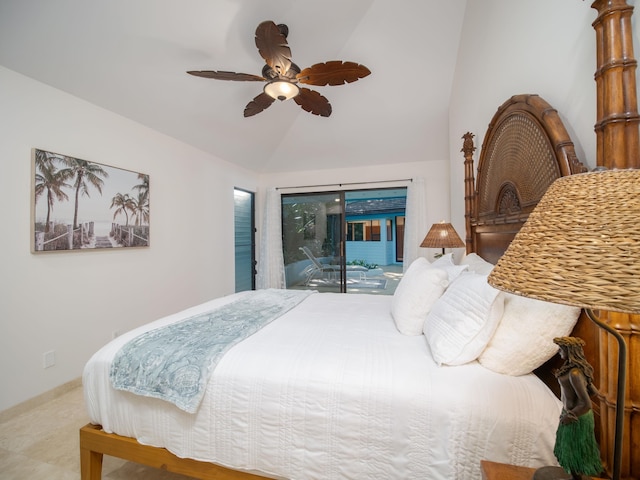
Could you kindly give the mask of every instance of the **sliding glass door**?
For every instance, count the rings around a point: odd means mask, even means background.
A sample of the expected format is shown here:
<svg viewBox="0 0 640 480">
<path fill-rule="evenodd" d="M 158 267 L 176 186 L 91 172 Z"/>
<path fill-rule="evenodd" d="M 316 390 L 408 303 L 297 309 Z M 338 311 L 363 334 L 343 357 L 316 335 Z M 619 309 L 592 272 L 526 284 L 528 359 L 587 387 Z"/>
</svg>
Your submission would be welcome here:
<svg viewBox="0 0 640 480">
<path fill-rule="evenodd" d="M 282 194 L 282 218 L 283 248 L 287 288 L 310 289 L 333 292 L 393 294 L 388 272 L 397 272 L 402 263 L 402 231 L 406 202 L 406 187 L 386 189 L 356 190 L 302 194 Z"/>
<path fill-rule="evenodd" d="M 327 192 L 310 194 L 282 195 L 282 216 L 283 250 L 287 284 L 287 288 L 314 289 L 331 292 L 344 292 L 344 244 L 343 240 L 344 196 L 343 192 Z"/>
</svg>

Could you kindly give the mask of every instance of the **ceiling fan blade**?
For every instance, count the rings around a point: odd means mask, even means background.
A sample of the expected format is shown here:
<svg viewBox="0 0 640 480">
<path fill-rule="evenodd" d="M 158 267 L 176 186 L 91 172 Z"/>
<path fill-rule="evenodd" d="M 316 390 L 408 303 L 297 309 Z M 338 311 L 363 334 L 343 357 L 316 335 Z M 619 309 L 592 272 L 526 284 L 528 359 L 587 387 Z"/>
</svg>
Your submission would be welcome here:
<svg viewBox="0 0 640 480">
<path fill-rule="evenodd" d="M 212 71 L 207 70 L 203 71 L 187 71 L 188 74 L 200 77 L 207 78 L 222 80 L 239 81 L 266 81 L 266 79 L 260 76 L 250 74 L 240 73 L 221 71 Z"/>
<path fill-rule="evenodd" d="M 271 105 L 275 100 L 275 99 L 263 92 L 257 96 L 250 102 L 246 105 L 244 112 L 244 117 L 249 117 L 257 114 L 263 111 Z"/>
<path fill-rule="evenodd" d="M 371 72 L 366 66 L 358 64 L 354 62 L 330 61 L 323 63 L 319 63 L 304 69 L 296 76 L 299 82 L 317 86 L 323 86 L 328 85 L 335 86 L 354 82 L 369 75 Z"/>
<path fill-rule="evenodd" d="M 326 117 L 330 116 L 332 112 L 332 107 L 328 100 L 318 92 L 307 88 L 300 88 L 299 94 L 294 99 L 297 104 L 306 111 L 315 115 Z"/>
<path fill-rule="evenodd" d="M 255 43 L 261 56 L 270 67 L 277 73 L 281 75 L 285 75 L 291 66 L 291 51 L 287 43 L 286 37 L 275 23 L 271 21 L 266 21 L 259 24 L 255 33 Z"/>
</svg>

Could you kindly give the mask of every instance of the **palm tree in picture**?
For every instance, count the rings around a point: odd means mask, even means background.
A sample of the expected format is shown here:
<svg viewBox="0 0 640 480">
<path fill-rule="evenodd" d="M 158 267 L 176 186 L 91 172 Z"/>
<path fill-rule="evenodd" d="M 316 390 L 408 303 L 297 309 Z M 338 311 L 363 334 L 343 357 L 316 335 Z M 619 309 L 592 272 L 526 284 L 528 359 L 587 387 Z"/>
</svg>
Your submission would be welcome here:
<svg viewBox="0 0 640 480">
<path fill-rule="evenodd" d="M 96 188 L 101 195 L 104 182 L 103 178 L 109 178 L 108 172 L 103 169 L 101 165 L 83 160 L 65 156 L 64 161 L 70 173 L 71 178 L 75 178 L 73 185 L 75 190 L 73 228 L 78 228 L 78 210 L 80 191 L 85 196 L 90 197 L 89 190 L 89 186 Z"/>
<path fill-rule="evenodd" d="M 135 225 L 137 226 L 144 225 L 149 223 L 149 206 L 148 195 L 146 192 L 138 191 L 138 199 L 132 198 L 132 212 L 135 219 Z"/>
<path fill-rule="evenodd" d="M 138 190 L 139 193 L 143 193 L 147 198 L 147 203 L 148 201 L 149 189 L 149 175 L 140 173 L 139 172 L 137 178 L 142 181 L 141 182 L 141 183 L 132 187 L 133 190 Z"/>
<path fill-rule="evenodd" d="M 125 226 L 128 226 L 129 216 L 129 212 L 135 213 L 135 203 L 133 199 L 127 194 L 117 193 L 112 199 L 111 208 L 116 208 L 113 215 L 114 221 L 119 214 L 123 214 L 125 217 Z"/>
<path fill-rule="evenodd" d="M 36 169 L 35 176 L 35 200 L 36 204 L 40 196 L 46 193 L 47 211 L 45 227 L 45 232 L 50 232 L 50 217 L 55 201 L 68 201 L 68 195 L 62 190 L 71 186 L 65 182 L 69 179 L 69 172 L 66 170 L 59 170 L 56 166 L 54 160 L 60 160 L 60 157 L 47 155 L 49 153 L 41 150 L 35 150 L 35 165 Z"/>
</svg>

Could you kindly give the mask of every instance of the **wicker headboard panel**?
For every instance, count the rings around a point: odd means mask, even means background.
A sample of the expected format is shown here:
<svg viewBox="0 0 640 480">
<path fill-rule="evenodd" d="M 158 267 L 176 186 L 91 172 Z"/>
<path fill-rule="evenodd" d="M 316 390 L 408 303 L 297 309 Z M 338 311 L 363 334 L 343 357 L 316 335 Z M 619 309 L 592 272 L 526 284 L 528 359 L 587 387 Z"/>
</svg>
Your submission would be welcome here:
<svg viewBox="0 0 640 480">
<path fill-rule="evenodd" d="M 586 171 L 585 167 L 578 161 L 572 142 L 556 110 L 538 95 L 515 95 L 500 106 L 489 125 L 483 143 L 477 171 L 477 181 L 474 177 L 473 160 L 473 135 L 469 133 L 464 136 L 465 172 L 465 207 L 467 252 L 475 252 L 494 264 L 507 247 L 551 183 L 559 177 Z"/>
</svg>

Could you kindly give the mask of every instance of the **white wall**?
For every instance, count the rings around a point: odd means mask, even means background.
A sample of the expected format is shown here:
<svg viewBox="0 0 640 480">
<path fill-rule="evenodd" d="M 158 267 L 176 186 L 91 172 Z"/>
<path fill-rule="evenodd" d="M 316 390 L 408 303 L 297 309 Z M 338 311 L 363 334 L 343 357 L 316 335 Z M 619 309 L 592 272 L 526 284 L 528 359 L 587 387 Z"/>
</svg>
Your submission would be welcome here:
<svg viewBox="0 0 640 480">
<path fill-rule="evenodd" d="M 596 165 L 595 153 L 596 91 L 594 76 L 596 65 L 596 38 L 592 23 L 598 14 L 587 2 L 572 0 L 483 0 L 468 2 L 466 11 L 450 108 L 451 197 L 453 222 L 459 231 L 464 231 L 464 174 L 461 136 L 468 131 L 474 133 L 477 150 L 474 156 L 477 163 L 487 127 L 498 107 L 512 95 L 525 93 L 538 94 L 557 110 L 574 143 L 578 157 L 591 169 Z M 640 40 L 637 0 L 627 2 L 636 8 L 633 18 L 635 59 L 640 55 L 638 44 Z"/>
<path fill-rule="evenodd" d="M 0 162 L 2 169 L 0 184 L 2 226 L 0 256 L 0 411 L 78 377 L 90 355 L 110 339 L 113 331 L 123 332 L 153 319 L 234 290 L 233 215 L 233 187 L 256 191 L 257 176 L 142 126 L 4 68 L 0 67 Z M 150 175 L 151 243 L 150 248 L 30 254 L 31 151 L 34 147 Z M 56 366 L 43 369 L 43 352 L 56 350 Z"/>
</svg>

